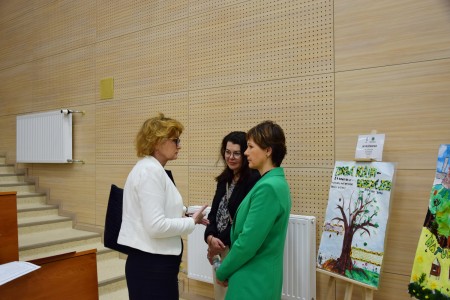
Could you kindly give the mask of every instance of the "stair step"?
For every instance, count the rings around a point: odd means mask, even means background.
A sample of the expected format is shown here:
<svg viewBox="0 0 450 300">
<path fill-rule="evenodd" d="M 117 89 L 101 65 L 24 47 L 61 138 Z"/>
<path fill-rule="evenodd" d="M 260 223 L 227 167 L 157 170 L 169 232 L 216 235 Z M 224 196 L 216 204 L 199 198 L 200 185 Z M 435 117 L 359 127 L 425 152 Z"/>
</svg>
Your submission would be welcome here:
<svg viewBox="0 0 450 300">
<path fill-rule="evenodd" d="M 107 285 L 99 286 L 99 300 L 125 300 L 129 299 L 127 286 L 126 281 L 125 279 L 118 281 Z"/>
<path fill-rule="evenodd" d="M 50 232 L 67 229 L 69 230 L 73 228 L 73 221 L 69 218 L 62 217 L 60 218 L 53 218 L 50 220 L 45 221 L 41 219 L 41 222 L 32 223 L 29 225 L 25 224 L 21 226 L 18 226 L 19 235 L 34 234 Z"/>
<path fill-rule="evenodd" d="M 57 213 L 40 215 L 35 215 L 32 213 L 41 212 L 48 212 L 48 210 L 35 211 L 29 211 L 25 212 L 29 215 L 23 216 L 23 215 L 19 218 L 18 219 L 18 226 L 20 231 L 20 227 L 21 228 L 33 226 L 34 227 L 37 225 L 46 225 L 54 223 L 69 222 L 70 227 L 72 227 L 72 219 L 69 217 L 59 216 L 56 209 L 54 209 L 50 211 L 52 212 L 56 212 Z"/>
<path fill-rule="evenodd" d="M 113 283 L 117 281 L 123 280 L 125 277 L 125 266 L 126 260 L 119 258 L 119 253 L 112 250 L 111 252 L 98 256 L 97 262 L 98 278 L 99 286 L 101 286 Z"/>
<path fill-rule="evenodd" d="M 34 192 L 32 193 L 21 193 L 17 194 L 17 204 L 18 210 L 29 208 L 45 206 L 50 206 L 46 204 L 47 200 L 47 197 L 45 193 L 38 193 Z M 58 207 L 55 205 L 51 205 L 56 207 Z"/>
<path fill-rule="evenodd" d="M 57 206 L 37 204 L 32 207 L 31 205 L 25 208 L 24 207 L 20 208 L 18 208 L 18 223 L 20 224 L 22 220 L 26 222 L 28 218 L 36 217 L 53 216 L 58 215 L 58 208 Z"/>
<path fill-rule="evenodd" d="M 7 183 L 15 183 L 24 182 L 25 175 L 15 174 L 0 174 L 0 184 Z"/>
<path fill-rule="evenodd" d="M 84 239 L 79 239 L 63 243 L 56 243 L 48 245 L 36 247 L 36 248 L 29 247 L 26 249 L 21 248 L 19 252 L 20 260 L 29 260 L 61 254 L 74 251 L 78 252 L 93 249 L 97 249 L 97 255 L 107 252 L 112 251 L 106 248 L 105 248 L 101 241 L 101 236 L 97 236 Z"/>
<path fill-rule="evenodd" d="M 4 156 L 0 156 L 0 164 L 6 164 L 6 157 Z"/>
<path fill-rule="evenodd" d="M 14 165 L 4 164 L 0 164 L 0 174 L 15 174 L 15 167 Z"/>
<path fill-rule="evenodd" d="M 8 192 L 15 191 L 18 193 L 30 193 L 35 192 L 35 187 L 34 183 L 23 182 L 19 182 L 17 183 L 0 183 L 0 192 Z"/>
<path fill-rule="evenodd" d="M 19 233 L 19 250 L 25 250 L 33 248 L 38 248 L 58 244 L 62 244 L 64 243 L 97 237 L 101 238 L 101 234 L 89 232 L 68 228 L 59 228 L 61 229 L 48 230 L 44 232 L 25 233 L 23 234 Z"/>
<path fill-rule="evenodd" d="M 18 211 L 19 213 L 31 211 L 36 211 L 54 209 L 58 209 L 58 206 L 56 205 L 50 205 L 38 203 L 34 203 L 33 202 L 29 203 L 22 204 L 19 206 L 18 204 Z"/>
</svg>

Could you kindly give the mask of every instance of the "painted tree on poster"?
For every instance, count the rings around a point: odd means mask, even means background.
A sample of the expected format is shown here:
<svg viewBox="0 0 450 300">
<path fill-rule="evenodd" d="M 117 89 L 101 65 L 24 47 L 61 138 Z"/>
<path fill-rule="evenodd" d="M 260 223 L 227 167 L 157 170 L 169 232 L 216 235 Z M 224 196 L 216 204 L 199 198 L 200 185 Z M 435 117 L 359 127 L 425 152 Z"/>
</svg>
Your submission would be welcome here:
<svg viewBox="0 0 450 300">
<path fill-rule="evenodd" d="M 318 255 L 317 266 L 321 269 L 373 286 L 378 286 L 382 261 L 384 253 L 384 245 L 387 221 L 388 219 L 394 167 L 393 163 L 374 162 L 370 163 L 348 162 L 336 162 L 330 187 L 329 198 Z"/>
<path fill-rule="evenodd" d="M 335 267 L 340 274 L 344 275 L 346 270 L 352 270 L 353 268 L 352 260 L 350 256 L 353 238 L 355 234 L 359 233 L 361 237 L 365 234 L 369 236 L 371 235 L 370 228 L 378 228 L 379 224 L 374 219 L 378 214 L 379 210 L 376 198 L 372 196 L 370 191 L 366 193 L 362 190 L 359 190 L 356 202 L 349 199 L 347 206 L 349 206 L 347 210 L 345 200 L 343 197 L 338 201 L 343 203 L 337 205 L 337 208 L 341 215 L 340 217 L 336 217 L 332 219 L 342 223 L 344 227 L 344 236 L 342 248 L 340 256 L 335 262 Z M 347 215 L 346 211 L 350 212 Z"/>
</svg>

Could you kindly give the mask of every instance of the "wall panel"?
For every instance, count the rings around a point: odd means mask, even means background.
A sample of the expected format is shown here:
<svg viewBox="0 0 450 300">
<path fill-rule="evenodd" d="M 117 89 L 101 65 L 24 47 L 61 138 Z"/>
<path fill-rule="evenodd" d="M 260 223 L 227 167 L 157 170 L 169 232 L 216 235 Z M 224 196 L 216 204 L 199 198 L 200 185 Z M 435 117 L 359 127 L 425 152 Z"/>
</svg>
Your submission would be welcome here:
<svg viewBox="0 0 450 300">
<path fill-rule="evenodd" d="M 189 93 L 189 122 L 191 131 L 197 133 L 190 136 L 190 163 L 195 165 L 202 164 L 212 165 L 217 159 L 218 148 L 222 138 L 232 130 L 241 130 L 246 131 L 260 122 L 269 119 L 278 123 L 285 130 L 288 153 L 282 164 L 287 167 L 333 167 L 334 133 L 333 125 L 334 119 L 334 97 L 333 92 L 334 80 L 333 75 L 317 75 L 290 79 L 194 91 Z"/>
<path fill-rule="evenodd" d="M 73 108 L 73 106 L 85 105 L 94 103 L 94 99 L 96 90 L 95 77 L 95 65 L 94 46 L 88 46 L 37 60 L 33 64 L 33 82 L 32 86 L 33 100 L 33 110 L 36 111 L 66 108 Z"/>
<path fill-rule="evenodd" d="M 207 13 L 213 10 L 221 9 L 225 7 L 238 4 L 244 2 L 249 1 L 247 0 L 190 0 L 189 3 L 189 16 L 194 16 L 198 14 L 205 13 Z"/>
<path fill-rule="evenodd" d="M 284 1 L 258 0 L 247 1 L 190 17 L 189 30 L 189 88 L 194 90 L 205 88 L 292 77 L 328 73 L 333 71 L 333 42 L 332 38 L 333 24 L 332 1 L 328 0 L 314 1 Z"/>
<path fill-rule="evenodd" d="M 0 23 L 1 23 L 17 18 L 17 17 L 30 12 L 34 8 L 32 4 L 31 6 L 29 0 L 16 0 L 14 1 L 0 1 Z"/>
<path fill-rule="evenodd" d="M 56 203 L 60 205 L 60 209 L 66 212 L 76 212 L 76 222 L 82 224 L 95 224 L 95 170 L 96 166 L 93 164 L 53 164 L 50 166 L 47 164 L 33 164 L 30 169 L 30 175 L 39 177 L 39 187 L 49 189 L 50 203 Z"/>
<path fill-rule="evenodd" d="M 407 63 L 428 60 L 442 59 L 450 57 L 450 3 L 445 0 L 417 1 L 404 0 L 392 1 L 385 0 L 381 1 L 362 0 L 364 1 L 335 1 L 335 63 L 336 71 L 341 71 Z"/>
<path fill-rule="evenodd" d="M 0 153 L 6 155 L 7 155 L 7 163 L 15 163 L 16 157 L 16 118 L 15 114 L 10 116 L 0 116 Z"/>
<path fill-rule="evenodd" d="M 36 29 L 35 30 L 32 37 L 34 46 L 33 51 L 35 59 L 51 56 L 60 53 L 93 44 L 96 38 L 96 31 L 95 24 L 96 18 L 95 1 L 80 1 L 60 0 L 51 2 L 47 5 L 36 8 L 33 22 Z"/>
<path fill-rule="evenodd" d="M 450 133 L 450 119 L 448 115 L 450 104 L 448 97 L 450 93 L 450 59 L 378 68 L 336 73 L 336 160 L 352 160 L 354 156 L 358 134 L 368 134 L 374 129 L 381 133 L 386 133 L 385 150 L 383 156 L 384 161 L 398 162 L 398 169 L 434 169 L 437 156 L 437 151 L 439 144 L 448 142 L 448 137 Z"/>
<path fill-rule="evenodd" d="M 333 169 L 319 168 L 286 168 L 285 171 L 287 180 L 289 184 L 292 200 L 291 214 L 314 216 L 316 217 L 316 234 L 317 250 L 319 245 L 322 232 L 322 227 L 324 223 L 324 214 L 316 212 L 325 212 L 327 207 L 329 186 L 330 185 Z"/>
<path fill-rule="evenodd" d="M 186 207 L 193 205 L 191 200 L 189 196 L 189 185 L 191 181 L 190 179 L 189 166 L 185 165 L 178 165 L 178 159 L 174 161 L 170 161 L 166 164 L 165 169 L 170 170 L 172 173 L 176 186 L 180 193 L 183 199 L 183 202 Z M 201 204 L 209 204 L 209 202 L 205 202 Z"/>
<path fill-rule="evenodd" d="M 0 71 L 0 80 L 3 84 L 0 85 L 0 99 L 6 99 L 2 103 L 0 111 L 0 115 L 14 115 L 30 111 L 32 106 L 32 69 L 33 71 L 32 63 L 25 63 L 17 66 L 1 70 Z"/>
<path fill-rule="evenodd" d="M 33 50 L 34 42 L 33 44 L 34 24 L 34 19 L 35 15 L 33 10 L 31 12 L 21 15 L 19 15 L 16 19 L 0 21 L 0 45 L 0 69 L 4 69 L 10 67 L 29 62 L 32 60 Z M 7 1 L 1 1 L 2 3 Z"/>
<path fill-rule="evenodd" d="M 223 165 L 216 166 L 213 165 L 209 166 L 189 166 L 189 205 L 202 205 L 206 204 L 211 205 L 214 196 L 217 183 L 214 178 L 220 174 L 223 169 Z M 220 144 L 220 141 L 217 143 Z"/>
<path fill-rule="evenodd" d="M 390 273 L 408 275 L 410 274 L 420 234 L 424 223 L 429 202 L 429 198 L 434 176 L 433 170 L 397 170 L 391 205 L 391 210 L 388 222 L 388 228 L 386 236 L 386 249 L 383 264 L 383 272 Z"/>
<path fill-rule="evenodd" d="M 136 1 L 118 1 L 98 0 L 97 3 L 97 40 L 104 40 L 131 33 L 184 18 L 188 17 L 188 0 L 177 0 L 155 1 L 142 0 Z"/>
<path fill-rule="evenodd" d="M 188 84 L 187 19 L 151 28 L 97 43 L 96 48 L 96 74 L 97 82 L 106 77 L 114 77 L 114 99 L 123 99 L 183 91 L 187 91 Z"/>
<path fill-rule="evenodd" d="M 91 165 L 96 163 L 95 158 L 96 146 L 95 148 L 96 134 L 96 121 L 95 117 L 96 117 L 95 111 L 96 109 L 94 105 L 87 105 L 85 106 L 75 106 L 70 108 L 76 111 L 83 111 L 86 113 L 84 115 L 80 113 L 74 113 L 72 121 L 73 159 L 76 160 L 81 160 L 87 164 L 91 164 Z"/>
</svg>

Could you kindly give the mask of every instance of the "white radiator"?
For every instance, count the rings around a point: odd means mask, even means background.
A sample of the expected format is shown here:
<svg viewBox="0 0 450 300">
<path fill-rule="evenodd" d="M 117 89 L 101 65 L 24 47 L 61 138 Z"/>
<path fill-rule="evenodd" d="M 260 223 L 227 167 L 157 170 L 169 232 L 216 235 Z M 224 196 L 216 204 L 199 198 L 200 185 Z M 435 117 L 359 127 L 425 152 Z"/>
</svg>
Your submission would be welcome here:
<svg viewBox="0 0 450 300">
<path fill-rule="evenodd" d="M 30 114 L 17 116 L 16 121 L 16 161 L 20 163 L 69 163 L 72 159 L 72 114 L 62 113 L 62 110 L 56 110 L 47 112 Z"/>
<path fill-rule="evenodd" d="M 187 254 L 188 264 L 188 278 L 210 283 L 213 283 L 212 267 L 209 263 L 207 256 L 207 251 L 208 247 L 204 239 L 205 225 L 196 225 L 194 230 L 188 237 L 188 250 Z M 200 206 L 191 206 L 187 209 L 189 213 L 194 212 L 200 208 Z M 210 206 L 204 211 L 208 214 L 210 210 Z"/>
<path fill-rule="evenodd" d="M 284 253 L 284 261 L 282 299 L 292 299 L 311 300 L 316 299 L 316 273 L 315 269 L 316 253 L 316 222 L 315 217 L 296 215 L 291 215 L 290 217 Z M 204 231 L 205 227 L 201 225 L 196 225 L 195 231 L 188 236 L 188 278 L 210 283 L 213 283 L 212 273 L 212 269 L 206 257 L 207 251 L 207 245 L 204 241 Z M 190 212 L 197 210 L 199 206 L 192 206 L 187 210 Z"/>
<path fill-rule="evenodd" d="M 315 264 L 316 258 L 316 221 L 315 217 L 309 216 L 291 215 L 289 221 L 288 231 L 287 233 L 284 252 L 284 263 L 283 278 L 282 299 L 291 299 L 312 300 L 316 299 L 316 268 Z"/>
</svg>

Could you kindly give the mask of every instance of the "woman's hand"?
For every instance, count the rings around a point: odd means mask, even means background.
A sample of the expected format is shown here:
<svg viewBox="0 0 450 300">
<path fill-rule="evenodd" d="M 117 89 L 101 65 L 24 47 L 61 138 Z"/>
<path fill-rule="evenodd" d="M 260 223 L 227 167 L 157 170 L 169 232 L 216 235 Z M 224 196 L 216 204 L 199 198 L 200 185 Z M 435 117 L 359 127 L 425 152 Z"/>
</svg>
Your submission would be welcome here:
<svg viewBox="0 0 450 300">
<path fill-rule="evenodd" d="M 228 287 L 228 280 L 222 281 L 221 281 L 216 278 L 216 280 L 217 284 L 218 284 L 224 287 Z"/>
<path fill-rule="evenodd" d="M 209 239 L 208 245 L 209 247 L 209 251 L 211 252 L 212 256 L 222 253 L 226 246 L 225 245 L 220 239 L 213 236 Z"/>
<path fill-rule="evenodd" d="M 208 238 L 208 248 L 207 257 L 211 265 L 212 265 L 212 258 L 216 255 L 222 254 L 226 247 L 221 240 L 211 235 Z"/>
<path fill-rule="evenodd" d="M 205 218 L 204 219 L 205 214 L 204 211 L 207 207 L 209 205 L 203 205 L 200 209 L 193 214 L 192 217 L 194 220 L 195 224 L 200 224 L 207 225 L 209 224 L 209 220 Z"/>
</svg>

